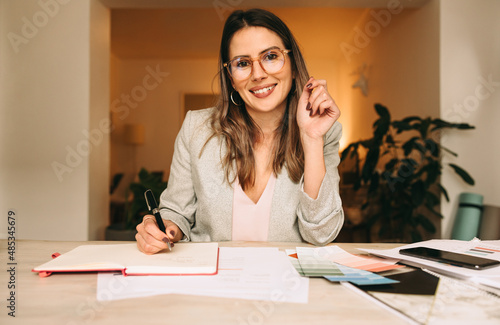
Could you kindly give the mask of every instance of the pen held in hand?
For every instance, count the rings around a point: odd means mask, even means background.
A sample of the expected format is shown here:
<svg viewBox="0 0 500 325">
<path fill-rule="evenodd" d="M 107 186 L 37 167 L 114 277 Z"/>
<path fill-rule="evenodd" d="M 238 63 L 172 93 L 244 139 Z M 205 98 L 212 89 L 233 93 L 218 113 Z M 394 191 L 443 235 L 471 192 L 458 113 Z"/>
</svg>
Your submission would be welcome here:
<svg viewBox="0 0 500 325">
<path fill-rule="evenodd" d="M 150 211 L 154 216 L 159 229 L 164 233 L 166 234 L 166 229 L 160 214 L 159 209 L 153 194 L 151 190 L 149 189 L 147 190 L 146 190 L 144 194 L 147 206 Z M 171 251 L 172 247 L 172 246 L 169 240 L 167 240 L 166 243 L 168 247 L 169 251 Z"/>
</svg>

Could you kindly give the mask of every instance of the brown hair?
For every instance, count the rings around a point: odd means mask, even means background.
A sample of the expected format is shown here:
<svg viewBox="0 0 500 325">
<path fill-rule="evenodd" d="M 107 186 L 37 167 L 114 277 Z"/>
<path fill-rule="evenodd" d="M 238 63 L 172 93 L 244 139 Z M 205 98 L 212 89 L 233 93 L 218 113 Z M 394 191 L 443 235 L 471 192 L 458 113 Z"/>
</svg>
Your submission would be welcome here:
<svg viewBox="0 0 500 325">
<path fill-rule="evenodd" d="M 272 13 L 261 9 L 251 9 L 246 11 L 236 10 L 226 20 L 222 35 L 219 57 L 219 78 L 221 93 L 210 120 L 210 124 L 213 132 L 210 138 L 219 137 L 227 144 L 226 154 L 221 158 L 227 181 L 231 184 L 235 179 L 230 180 L 231 171 L 237 170 L 236 174 L 243 189 L 253 185 L 255 181 L 255 162 L 253 150 L 253 146 L 261 134 L 261 130 L 252 119 L 245 108 L 244 103 L 240 106 L 236 106 L 230 99 L 231 94 L 234 90 L 228 73 L 222 65 L 229 60 L 229 46 L 234 33 L 246 27 L 263 27 L 277 34 L 281 39 L 286 49 L 292 50 L 288 54 L 291 61 L 293 80 L 291 89 L 288 95 L 286 109 L 279 127 L 275 131 L 277 135 L 274 143 L 273 172 L 276 176 L 285 165 L 292 181 L 298 183 L 303 174 L 304 166 L 304 155 L 301 143 L 299 130 L 296 119 L 297 105 L 303 88 L 309 77 L 305 63 L 297 43 L 289 29 L 282 20 Z"/>
</svg>

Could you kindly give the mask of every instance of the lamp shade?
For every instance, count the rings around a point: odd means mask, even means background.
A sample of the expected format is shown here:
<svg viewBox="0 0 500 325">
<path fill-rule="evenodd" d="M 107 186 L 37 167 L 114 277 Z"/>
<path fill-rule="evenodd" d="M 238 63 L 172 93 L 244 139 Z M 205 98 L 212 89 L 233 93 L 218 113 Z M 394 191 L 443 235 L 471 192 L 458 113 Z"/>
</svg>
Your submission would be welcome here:
<svg viewBox="0 0 500 325">
<path fill-rule="evenodd" d="M 144 143 L 145 139 L 145 128 L 143 124 L 125 124 L 124 136 L 124 140 L 126 144 L 133 145 L 140 145 Z"/>
</svg>

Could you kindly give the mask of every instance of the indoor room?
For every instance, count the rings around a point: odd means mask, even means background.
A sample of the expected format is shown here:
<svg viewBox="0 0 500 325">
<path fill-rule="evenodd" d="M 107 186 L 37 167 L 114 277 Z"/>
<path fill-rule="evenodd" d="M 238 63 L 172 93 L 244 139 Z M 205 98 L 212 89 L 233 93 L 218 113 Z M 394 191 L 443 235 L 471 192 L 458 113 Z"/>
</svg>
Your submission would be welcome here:
<svg viewBox="0 0 500 325">
<path fill-rule="evenodd" d="M 329 268 L 343 257 L 378 259 L 397 276 L 368 281 L 405 281 L 398 276 L 413 264 L 401 262 L 404 248 L 413 249 L 417 243 L 429 243 L 428 248 L 464 252 L 499 261 L 500 233 L 500 154 L 494 141 L 500 137 L 500 0 L 182 0 L 0 0 L 0 63 L 0 157 L 0 205 L 5 216 L 0 238 L 10 260 L 5 262 L 10 273 L 8 310 L 0 319 L 17 314 L 38 321 L 41 312 L 34 301 L 51 297 L 69 313 L 54 312 L 52 322 L 77 323 L 142 320 L 123 311 L 135 308 L 137 302 L 157 318 L 162 303 L 178 307 L 189 315 L 187 323 L 254 324 L 303 324 L 316 308 L 315 323 L 353 318 L 359 323 L 380 319 L 380 324 L 434 324 L 467 308 L 457 303 L 451 311 L 414 316 L 395 302 L 375 297 L 404 316 L 389 313 L 336 283 L 333 290 L 322 282 L 344 282 L 349 270 L 339 267 L 332 274 L 314 273 L 327 255 Z M 174 222 L 181 237 L 169 238 L 170 223 L 160 226 L 162 205 L 156 211 L 144 192 L 150 188 L 157 204 L 171 177 L 176 140 L 187 115 L 217 105 L 221 95 L 219 53 L 224 24 L 233 11 L 260 7 L 278 16 L 293 33 L 310 75 L 319 81 L 340 111 L 342 135 L 338 143 L 339 160 L 338 177 L 331 190 L 331 200 L 338 200 L 339 230 L 322 242 L 301 236 L 308 221 L 298 212 L 292 227 L 303 241 L 260 241 L 204 240 L 191 244 L 189 234 Z M 54 258 L 80 246 L 89 246 L 89 259 L 106 244 L 110 256 L 164 256 L 191 246 L 177 261 L 207 260 L 215 269 L 206 270 L 190 264 L 179 270 L 142 269 L 133 274 L 177 274 L 169 284 L 144 283 L 148 277 L 126 276 L 126 266 L 112 270 L 121 272 L 120 279 L 99 272 L 97 281 L 84 271 L 103 271 L 99 267 L 54 269 L 44 267 L 52 253 Z M 230 257 L 241 247 L 249 248 L 248 260 L 257 263 L 285 262 L 258 284 L 269 291 L 259 297 L 249 284 L 244 299 L 224 286 Z M 486 266 L 481 278 L 469 270 L 455 272 L 436 262 L 416 265 L 430 271 L 411 283 L 434 279 L 430 285 L 436 291 L 445 274 L 476 280 L 498 299 L 500 287 L 495 264 Z M 164 250 L 146 252 L 136 238 L 137 228 L 145 232 L 147 219 L 163 234 Z M 211 276 L 219 272 L 222 278 L 199 289 L 179 274 Z M 486 301 L 476 311 L 493 324 L 499 320 Z M 76 272 L 88 294 L 83 296 L 69 275 L 56 272 Z M 272 192 L 283 200 L 278 210 L 287 208 L 287 191 Z M 218 227 L 189 219 L 191 227 L 203 226 L 212 231 Z M 213 206 L 221 204 L 217 195 L 221 189 L 212 184 Z M 186 311 L 189 305 L 202 306 L 197 316 Z M 57 294 L 68 288 L 74 289 L 66 300 Z M 435 293 L 418 302 L 430 305 Z M 161 300 L 144 289 L 154 287 Z M 247 285 L 263 274 L 252 273 Z M 125 250 L 120 252 L 111 250 L 116 243 Z M 22 300 L 21 293 L 37 298 Z M 340 303 L 331 312 L 332 300 Z M 268 298 L 274 291 L 280 298 Z M 282 287 L 267 286 L 273 281 Z M 185 321 L 177 315 L 172 320 Z"/>
<path fill-rule="evenodd" d="M 11 32 L 2 45 L 3 87 L 3 206 L 20 209 L 24 217 L 20 220 L 19 237 L 35 239 L 104 239 L 106 229 L 117 216 L 113 217 L 116 207 L 109 203 L 124 200 L 125 185 L 135 179 L 142 168 L 162 175 L 162 181 L 168 181 L 173 145 L 186 110 L 213 105 L 212 95 L 218 93 L 217 74 L 218 42 L 225 17 L 234 9 L 263 5 L 257 1 L 221 2 L 186 1 L 182 5 L 169 1 L 138 2 L 106 0 L 79 4 L 60 1 L 52 4 L 4 3 L 3 30 Z M 466 2 L 460 5 L 441 1 L 323 1 L 308 3 L 294 1 L 286 4 L 267 1 L 265 7 L 280 15 L 294 33 L 301 47 L 311 75 L 327 80 L 329 89 L 342 113 L 339 121 L 343 126 L 340 152 L 349 145 L 372 136 L 372 126 L 378 116 L 374 107 L 377 103 L 387 108 L 393 120 L 414 116 L 437 118 L 454 123 L 469 123 L 475 130 L 444 130 L 437 141 L 457 155 L 444 153 L 441 185 L 446 188 L 449 201 L 443 196 L 436 208 L 444 218 L 429 217 L 435 228 L 434 234 L 424 233 L 425 237 L 450 238 L 461 192 L 471 192 L 484 196 L 483 204 L 498 206 L 499 198 L 495 163 L 498 152 L 486 149 L 498 131 L 493 122 L 499 113 L 494 107 L 498 103 L 497 82 L 498 65 L 495 54 L 497 50 L 495 10 L 489 10 L 490 2 L 480 3 L 470 11 Z M 362 189 L 354 194 L 347 188 L 345 204 L 356 225 L 363 217 L 356 202 L 363 199 Z M 474 179 L 475 186 L 464 182 L 445 162 L 458 165 Z M 366 241 L 366 229 L 362 229 L 349 240 Z M 125 174 L 118 192 L 110 193 L 120 176 Z M 478 166 L 476 157 L 488 154 Z M 307 28 L 314 19 L 314 32 Z M 74 212 L 70 219 L 65 212 L 69 209 Z M 346 168 L 348 173 L 353 167 L 351 161 Z"/>
</svg>

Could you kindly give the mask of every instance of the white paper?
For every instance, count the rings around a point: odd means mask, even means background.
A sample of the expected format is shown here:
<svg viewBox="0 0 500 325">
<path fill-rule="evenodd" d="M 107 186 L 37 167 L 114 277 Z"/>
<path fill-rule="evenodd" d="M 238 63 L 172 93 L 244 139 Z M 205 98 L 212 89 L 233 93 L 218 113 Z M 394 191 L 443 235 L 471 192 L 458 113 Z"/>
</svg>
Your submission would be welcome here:
<svg viewBox="0 0 500 325">
<path fill-rule="evenodd" d="M 468 282 L 451 279 L 452 278 L 441 277 L 427 322 L 430 325 L 448 325 L 467 324 L 496 325 L 500 324 L 500 308 L 499 310 L 500 298 L 495 295 L 486 293 L 486 292 L 468 284 Z"/>
<path fill-rule="evenodd" d="M 387 250 L 361 249 L 360 250 L 379 256 L 402 260 L 404 263 L 419 267 L 427 268 L 445 274 L 465 279 L 473 280 L 476 282 L 485 284 L 493 287 L 500 288 L 500 266 L 493 267 L 480 270 L 476 270 L 459 267 L 405 255 L 399 253 L 400 249 L 415 247 L 426 247 L 461 253 L 466 253 L 470 250 L 476 247 L 493 249 L 494 252 L 484 257 L 491 259 L 500 261 L 500 241 L 481 241 L 476 239 L 471 241 L 449 240 L 432 240 L 415 243 Z"/>
<path fill-rule="evenodd" d="M 109 273 L 98 273 L 97 299 L 101 301 L 122 299 L 172 293 L 246 299 L 282 302 L 307 303 L 308 297 L 309 279 L 299 275 L 288 260 L 284 253 L 275 248 L 220 247 L 219 256 L 219 271 L 217 275 L 207 276 L 132 276 L 125 277 L 119 274 Z"/>
</svg>

